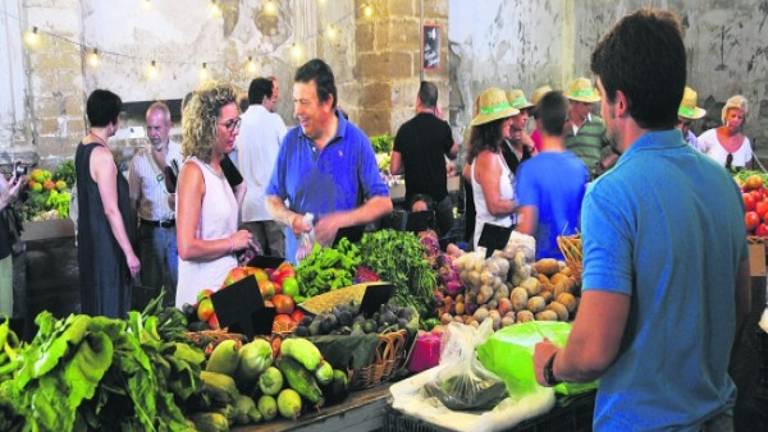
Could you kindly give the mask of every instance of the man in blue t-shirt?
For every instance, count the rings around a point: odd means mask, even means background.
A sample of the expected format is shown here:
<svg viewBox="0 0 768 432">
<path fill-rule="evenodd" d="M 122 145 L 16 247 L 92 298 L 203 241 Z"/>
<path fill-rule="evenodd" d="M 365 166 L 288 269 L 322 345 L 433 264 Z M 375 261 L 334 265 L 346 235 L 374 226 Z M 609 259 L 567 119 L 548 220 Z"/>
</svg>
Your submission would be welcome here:
<svg viewBox="0 0 768 432">
<path fill-rule="evenodd" d="M 568 111 L 568 101 L 561 92 L 552 91 L 546 94 L 537 105 L 538 118 L 536 127 L 541 131 L 542 147 L 538 155 L 522 163 L 516 175 L 516 194 L 520 206 L 517 230 L 523 233 L 534 236 L 536 240 L 536 259 L 549 258 L 564 259 L 557 245 L 557 235 L 570 235 L 576 233 L 579 226 L 579 216 L 587 182 L 589 181 L 589 173 L 583 162 L 570 151 L 565 150 L 564 139 L 564 128 Z"/>
<path fill-rule="evenodd" d="M 286 249 L 288 258 L 292 258 L 296 235 L 310 231 L 313 227 L 304 218 L 305 213 L 313 213 L 316 240 L 322 245 L 331 245 L 340 229 L 363 225 L 391 212 L 392 204 L 387 187 L 380 176 L 372 147 L 366 135 L 342 115 L 336 107 L 337 95 L 333 74 L 329 66 L 320 59 L 314 59 L 301 66 L 296 72 L 293 91 L 294 112 L 300 126 L 288 131 L 281 145 L 267 191 L 267 208 L 274 218 L 289 227 L 293 235 L 286 235 Z"/>
<path fill-rule="evenodd" d="M 656 9 L 643 9 L 621 19 L 599 43 L 590 60 L 602 96 L 601 111 L 608 132 L 623 153 L 615 166 L 590 185 L 582 206 L 583 265 L 582 298 L 566 348 L 558 348 L 548 341 L 539 342 L 533 355 L 537 380 L 548 387 L 560 381 L 583 382 L 600 378 L 592 426 L 597 431 L 621 431 L 660 430 L 693 431 L 732 430 L 736 388 L 728 374 L 729 354 L 749 308 L 749 271 L 741 198 L 735 183 L 724 169 L 685 143 L 677 126 L 677 110 L 686 81 L 686 54 L 679 17 Z"/>
</svg>

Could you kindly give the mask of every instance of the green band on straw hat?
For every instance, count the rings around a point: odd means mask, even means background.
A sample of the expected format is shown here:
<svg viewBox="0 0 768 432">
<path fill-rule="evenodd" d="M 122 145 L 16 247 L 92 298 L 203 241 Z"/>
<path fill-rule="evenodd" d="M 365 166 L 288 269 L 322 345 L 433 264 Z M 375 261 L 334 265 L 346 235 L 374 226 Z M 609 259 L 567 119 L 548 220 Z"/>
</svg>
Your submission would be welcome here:
<svg viewBox="0 0 768 432">
<path fill-rule="evenodd" d="M 508 101 L 504 101 L 495 105 L 481 108 L 480 111 L 481 114 L 494 114 L 502 111 L 508 109 L 513 108 Z"/>
<path fill-rule="evenodd" d="M 686 106 L 680 106 L 678 111 L 678 115 L 685 117 L 693 117 L 695 116 L 695 112 L 694 108 Z"/>
<path fill-rule="evenodd" d="M 514 107 L 519 107 L 523 106 L 527 104 L 527 100 L 526 100 L 525 96 L 519 96 L 519 97 L 512 101 L 511 105 Z"/>
<path fill-rule="evenodd" d="M 592 97 L 593 95 L 593 89 L 591 88 L 583 88 L 575 90 L 571 94 L 571 96 L 580 97 Z"/>
</svg>

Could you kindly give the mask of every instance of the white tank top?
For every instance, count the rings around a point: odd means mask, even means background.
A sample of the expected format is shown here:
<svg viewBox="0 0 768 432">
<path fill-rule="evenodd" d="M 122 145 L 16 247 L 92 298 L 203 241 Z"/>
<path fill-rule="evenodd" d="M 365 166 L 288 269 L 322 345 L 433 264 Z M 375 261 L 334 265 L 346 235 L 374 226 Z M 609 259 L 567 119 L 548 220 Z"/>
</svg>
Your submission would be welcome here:
<svg viewBox="0 0 768 432">
<path fill-rule="evenodd" d="M 205 186 L 201 209 L 200 220 L 197 228 L 196 237 L 204 240 L 217 240 L 229 237 L 237 231 L 238 213 L 238 205 L 231 187 L 223 174 L 218 174 L 207 164 L 192 156 L 187 163 L 196 163 L 202 172 Z M 223 282 L 229 270 L 238 265 L 234 254 L 228 254 L 216 259 L 208 261 L 196 261 L 179 259 L 178 281 L 175 305 L 179 309 L 184 303 L 195 304 L 197 293 L 201 290 L 207 288 L 217 291 Z"/>
<path fill-rule="evenodd" d="M 477 248 L 479 239 L 482 232 L 482 228 L 485 223 L 508 227 L 512 225 L 514 215 L 493 216 L 489 211 L 482 188 L 475 178 L 475 166 L 477 158 L 471 163 L 471 181 L 474 201 L 476 210 L 474 240 L 474 247 Z M 499 181 L 499 190 L 501 199 L 514 200 L 514 189 L 513 185 L 514 179 L 514 175 L 500 155 L 496 154 L 497 162 L 501 168 L 502 172 Z"/>
</svg>

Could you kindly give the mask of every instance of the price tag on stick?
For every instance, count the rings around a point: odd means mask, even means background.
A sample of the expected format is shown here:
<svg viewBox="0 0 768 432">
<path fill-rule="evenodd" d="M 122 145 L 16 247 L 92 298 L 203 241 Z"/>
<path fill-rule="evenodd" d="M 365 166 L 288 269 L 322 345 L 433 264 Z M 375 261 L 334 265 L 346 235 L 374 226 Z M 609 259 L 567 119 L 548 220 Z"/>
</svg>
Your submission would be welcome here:
<svg viewBox="0 0 768 432">
<path fill-rule="evenodd" d="M 380 306 L 385 303 L 388 302 L 394 292 L 395 286 L 388 282 L 372 282 L 367 285 L 361 303 L 359 310 L 361 312 L 367 317 L 372 316 L 374 312 L 378 311 Z"/>
<path fill-rule="evenodd" d="M 503 250 L 509 240 L 512 231 L 512 227 L 506 227 L 485 223 L 482 228 L 481 235 L 478 241 L 478 246 L 486 247 L 486 259 L 490 257 L 495 250 Z"/>
<path fill-rule="evenodd" d="M 221 327 L 229 327 L 230 331 L 244 334 L 250 338 L 256 335 L 271 334 L 273 320 L 276 314 L 275 308 L 266 308 L 258 286 L 255 276 L 249 276 L 212 294 L 211 299 Z"/>
</svg>

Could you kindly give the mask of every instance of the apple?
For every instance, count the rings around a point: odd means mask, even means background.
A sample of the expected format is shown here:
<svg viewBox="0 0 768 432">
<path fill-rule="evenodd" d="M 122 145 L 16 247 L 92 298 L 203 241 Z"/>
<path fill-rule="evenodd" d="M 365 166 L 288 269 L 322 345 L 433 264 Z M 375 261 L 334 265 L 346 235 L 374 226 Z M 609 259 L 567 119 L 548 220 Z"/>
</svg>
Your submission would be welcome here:
<svg viewBox="0 0 768 432">
<path fill-rule="evenodd" d="M 295 305 L 291 297 L 283 294 L 277 294 L 273 296 L 272 301 L 275 306 L 277 314 L 291 314 L 294 310 Z"/>
<path fill-rule="evenodd" d="M 263 269 L 259 268 L 252 268 L 251 274 L 256 278 L 258 282 L 269 280 L 269 276 L 267 274 Z"/>
<path fill-rule="evenodd" d="M 745 193 L 747 192 L 743 193 L 742 194 L 742 195 L 745 211 L 751 211 L 755 210 L 756 206 L 756 202 L 754 198 L 751 193 Z"/>
<path fill-rule="evenodd" d="M 285 278 L 282 282 L 282 293 L 289 296 L 293 298 L 300 294 L 299 285 L 297 280 L 294 276 L 290 276 Z"/>
<path fill-rule="evenodd" d="M 304 313 L 299 309 L 297 308 L 291 313 L 291 317 L 295 322 L 300 323 L 304 317 Z"/>
<path fill-rule="evenodd" d="M 756 236 L 761 237 L 768 237 L 768 224 L 762 223 L 757 226 L 755 233 Z"/>
<path fill-rule="evenodd" d="M 270 299 L 276 294 L 275 289 L 274 283 L 268 280 L 264 280 L 262 281 L 258 281 L 259 291 L 260 289 L 261 294 L 264 299 Z"/>
<path fill-rule="evenodd" d="M 216 314 L 214 312 L 208 320 L 208 323 L 211 328 L 212 329 L 217 330 L 220 328 L 220 324 Z"/>
<path fill-rule="evenodd" d="M 231 269 L 227 275 L 222 286 L 225 287 L 231 285 L 248 276 L 249 276 L 248 272 L 245 267 L 236 267 Z"/>
<path fill-rule="evenodd" d="M 197 302 L 200 303 L 203 299 L 208 298 L 214 293 L 214 291 L 210 289 L 202 289 L 197 295 Z"/>
</svg>

